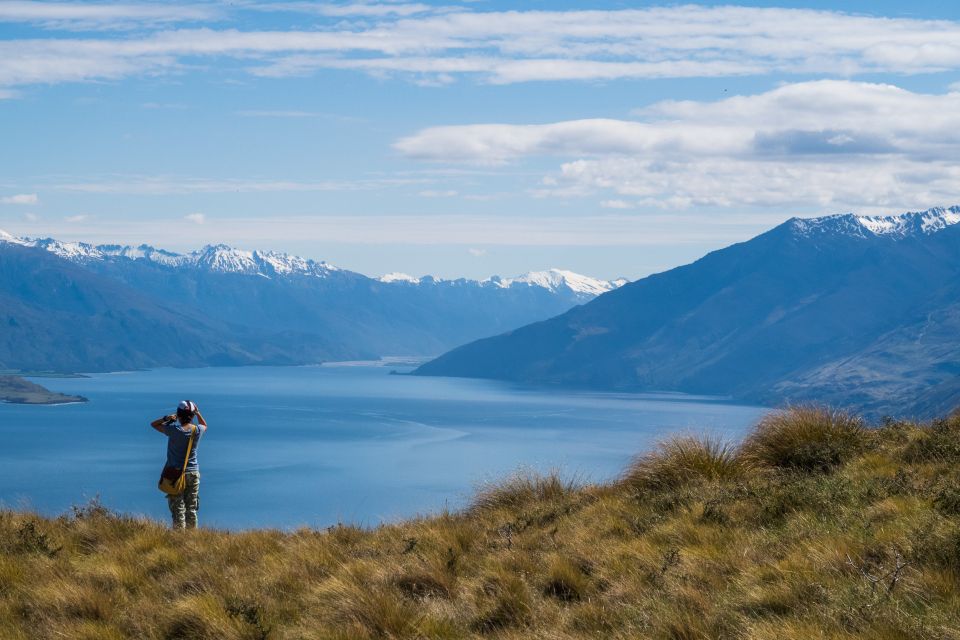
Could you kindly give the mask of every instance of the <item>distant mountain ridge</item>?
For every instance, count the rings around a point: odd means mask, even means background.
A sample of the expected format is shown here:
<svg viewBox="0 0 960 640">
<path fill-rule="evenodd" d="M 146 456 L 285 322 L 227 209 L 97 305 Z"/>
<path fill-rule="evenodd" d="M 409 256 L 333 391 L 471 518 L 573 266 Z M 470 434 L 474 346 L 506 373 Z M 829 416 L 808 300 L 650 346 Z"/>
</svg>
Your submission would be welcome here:
<svg viewBox="0 0 960 640">
<path fill-rule="evenodd" d="M 181 254 L 149 246 L 94 245 L 46 239 L 17 238 L 0 231 L 0 367 L 21 370 L 99 371 L 165 366 L 200 366 L 214 364 L 299 364 L 341 359 L 369 359 L 387 355 L 431 356 L 468 341 L 552 316 L 618 285 L 558 270 L 511 279 L 491 278 L 483 281 L 422 278 L 415 283 L 370 278 L 329 264 L 277 252 L 239 250 L 220 244 Z"/>
<path fill-rule="evenodd" d="M 278 251 L 240 250 L 225 244 L 207 245 L 198 250 L 184 254 L 172 252 L 145 244 L 136 246 L 104 244 L 96 245 L 80 242 L 64 242 L 51 238 L 19 238 L 0 229 L 0 241 L 44 249 L 62 258 L 81 263 L 118 258 L 148 261 L 179 269 L 195 269 L 221 273 L 233 273 L 271 277 L 298 275 L 323 278 L 342 269 L 323 261 L 316 261 Z M 384 283 L 404 282 L 414 284 L 434 284 L 438 282 L 458 282 L 507 288 L 515 284 L 541 287 L 553 292 L 567 291 L 590 298 L 623 285 L 628 281 L 623 278 L 606 281 L 564 270 L 553 268 L 545 271 L 534 271 L 510 278 L 495 276 L 482 280 L 462 278 L 451 280 L 426 276 L 419 278 L 396 272 L 377 278 Z"/>
<path fill-rule="evenodd" d="M 917 235 L 930 235 L 960 222 L 960 207 L 954 206 L 947 208 L 939 207 L 920 212 L 911 212 L 890 216 L 866 216 L 847 213 L 809 219 L 793 218 L 787 222 L 799 235 L 818 235 L 842 234 L 858 237 L 888 236 L 897 240 Z"/>
<path fill-rule="evenodd" d="M 539 287 L 554 293 L 570 292 L 577 297 L 586 300 L 619 287 L 629 281 L 624 278 L 608 281 L 593 278 L 565 270 L 553 268 L 545 271 L 534 271 L 511 278 L 495 276 L 480 281 L 460 280 L 464 282 L 474 282 L 481 286 L 486 286 L 504 289 L 517 286 Z M 403 273 L 393 272 L 380 277 L 379 280 L 386 283 L 405 283 L 414 285 L 435 284 L 438 280 L 430 275 L 418 278 Z"/>
<path fill-rule="evenodd" d="M 794 218 L 753 239 L 711 253 L 693 263 L 635 281 L 551 319 L 462 346 L 418 368 L 417 374 L 480 377 L 600 389 L 665 390 L 722 395 L 745 401 L 770 404 L 811 401 L 829 402 L 878 415 L 933 416 L 960 405 L 960 234 L 960 206 L 887 216 L 838 215 L 812 219 Z"/>
</svg>

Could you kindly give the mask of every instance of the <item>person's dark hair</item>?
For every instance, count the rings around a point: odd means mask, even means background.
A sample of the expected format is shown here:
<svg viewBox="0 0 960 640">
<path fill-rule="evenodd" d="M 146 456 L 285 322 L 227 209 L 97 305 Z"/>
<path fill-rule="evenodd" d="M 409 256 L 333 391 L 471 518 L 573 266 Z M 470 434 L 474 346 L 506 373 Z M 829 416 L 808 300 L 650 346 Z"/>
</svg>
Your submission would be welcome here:
<svg viewBox="0 0 960 640">
<path fill-rule="evenodd" d="M 191 401 L 185 400 L 180 402 L 177 408 L 176 413 L 178 420 L 182 423 L 186 423 L 192 421 L 197 411 L 196 405 Z"/>
</svg>

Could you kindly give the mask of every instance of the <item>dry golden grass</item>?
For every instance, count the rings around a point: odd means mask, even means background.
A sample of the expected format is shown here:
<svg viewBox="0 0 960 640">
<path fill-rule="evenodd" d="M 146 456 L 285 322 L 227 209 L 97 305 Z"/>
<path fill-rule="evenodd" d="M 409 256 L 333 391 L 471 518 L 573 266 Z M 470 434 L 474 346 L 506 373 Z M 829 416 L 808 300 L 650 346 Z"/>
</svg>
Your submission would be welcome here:
<svg viewBox="0 0 960 640">
<path fill-rule="evenodd" d="M 855 419 L 821 410 L 793 409 L 765 419 L 741 448 L 693 438 L 672 440 L 634 462 L 618 482 L 588 486 L 553 475 L 520 474 L 483 488 L 466 510 L 369 529 L 341 525 L 324 531 L 171 532 L 158 523 L 114 514 L 94 504 L 52 520 L 28 512 L 0 511 L 0 638 L 189 639 L 548 638 L 758 639 L 960 639 L 960 446 L 960 416 L 927 425 L 897 423 L 866 431 Z"/>
</svg>

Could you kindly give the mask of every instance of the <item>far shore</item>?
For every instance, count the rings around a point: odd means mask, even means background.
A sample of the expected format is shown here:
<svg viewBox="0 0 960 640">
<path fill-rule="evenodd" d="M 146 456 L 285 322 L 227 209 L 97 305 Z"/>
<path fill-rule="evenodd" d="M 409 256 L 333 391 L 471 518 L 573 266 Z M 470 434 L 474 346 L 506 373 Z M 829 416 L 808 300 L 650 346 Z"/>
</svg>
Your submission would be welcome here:
<svg viewBox="0 0 960 640">
<path fill-rule="evenodd" d="M 19 404 L 53 406 L 88 402 L 88 399 L 82 396 L 67 395 L 52 391 L 40 385 L 18 376 L 10 375 L 0 375 L 0 402 L 11 404 Z"/>
</svg>

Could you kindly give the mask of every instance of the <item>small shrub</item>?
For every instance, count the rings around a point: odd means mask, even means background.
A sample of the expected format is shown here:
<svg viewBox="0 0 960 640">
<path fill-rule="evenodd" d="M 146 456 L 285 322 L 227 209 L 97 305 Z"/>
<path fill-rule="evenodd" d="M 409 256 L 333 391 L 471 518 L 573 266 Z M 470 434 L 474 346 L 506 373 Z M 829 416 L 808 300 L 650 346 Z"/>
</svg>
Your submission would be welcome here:
<svg viewBox="0 0 960 640">
<path fill-rule="evenodd" d="M 753 432 L 743 443 L 742 456 L 747 462 L 772 468 L 792 469 L 808 472 L 826 472 L 842 464 L 866 448 L 869 435 L 861 420 L 845 413 L 818 407 L 794 407 L 789 409 L 772 413 L 764 417 Z"/>
<path fill-rule="evenodd" d="M 74 520 L 89 520 L 94 519 L 117 518 L 118 516 L 102 503 L 98 494 L 92 498 L 84 505 L 75 505 L 71 506 L 71 514 Z"/>
<path fill-rule="evenodd" d="M 52 557 L 56 555 L 61 549 L 61 546 L 55 546 L 51 539 L 45 532 L 40 529 L 34 521 L 27 521 L 18 528 L 16 540 L 13 545 L 13 550 L 23 553 L 36 553 Z"/>
<path fill-rule="evenodd" d="M 744 462 L 737 457 L 736 449 L 729 444 L 712 438 L 676 437 L 663 442 L 653 451 L 634 460 L 629 467 L 624 477 L 626 483 L 640 489 L 663 489 L 677 487 L 693 481 L 702 480 L 731 480 L 741 477 L 746 469 Z"/>
</svg>

